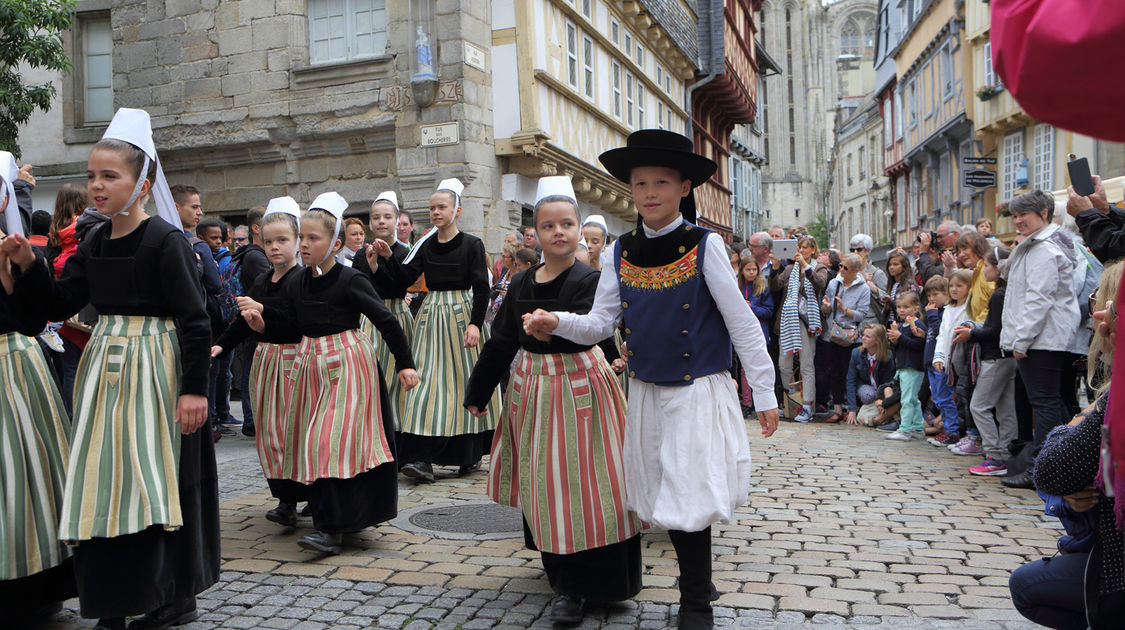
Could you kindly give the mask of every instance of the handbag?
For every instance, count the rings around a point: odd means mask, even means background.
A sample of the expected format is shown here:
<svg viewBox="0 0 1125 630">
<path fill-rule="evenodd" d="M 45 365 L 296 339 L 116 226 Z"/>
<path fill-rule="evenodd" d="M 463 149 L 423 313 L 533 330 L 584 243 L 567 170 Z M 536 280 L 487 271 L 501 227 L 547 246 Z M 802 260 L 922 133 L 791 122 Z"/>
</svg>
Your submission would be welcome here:
<svg viewBox="0 0 1125 630">
<path fill-rule="evenodd" d="M 829 330 L 829 337 L 830 341 L 840 346 L 849 347 L 855 344 L 859 337 L 859 330 L 857 325 L 841 324 L 835 319 L 836 311 L 835 298 L 839 293 L 839 289 L 834 293 L 832 301 L 833 305 L 832 310 L 832 324 Z M 837 284 L 837 288 L 842 286 L 842 282 Z"/>
</svg>

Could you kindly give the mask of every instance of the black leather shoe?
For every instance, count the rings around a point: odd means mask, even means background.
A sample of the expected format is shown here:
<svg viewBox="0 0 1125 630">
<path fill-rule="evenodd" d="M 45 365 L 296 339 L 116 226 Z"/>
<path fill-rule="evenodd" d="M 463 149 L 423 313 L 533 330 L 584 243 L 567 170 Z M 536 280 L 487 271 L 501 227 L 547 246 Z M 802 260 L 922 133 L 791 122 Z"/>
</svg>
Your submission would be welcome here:
<svg viewBox="0 0 1125 630">
<path fill-rule="evenodd" d="M 481 465 L 481 461 L 479 460 L 473 464 L 464 466 L 460 466 L 458 470 L 458 476 L 464 476 L 480 469 Z"/>
<path fill-rule="evenodd" d="M 297 523 L 297 518 L 296 505 L 292 503 L 279 502 L 277 507 L 268 511 L 266 515 L 267 520 L 288 527 L 296 527 Z"/>
<path fill-rule="evenodd" d="M 566 595 L 560 595 L 551 606 L 550 615 L 551 621 L 556 624 L 576 624 L 582 621 L 584 614 L 584 603 L 582 599 Z"/>
<path fill-rule="evenodd" d="M 199 616 L 196 607 L 196 601 L 194 597 L 189 597 L 176 602 L 163 606 L 143 616 L 133 620 L 128 626 L 129 630 L 159 630 L 188 623 L 194 620 Z"/>
<path fill-rule="evenodd" d="M 253 438 L 256 434 L 254 422 L 244 422 L 241 431 L 244 436 Z"/>
<path fill-rule="evenodd" d="M 710 584 L 710 601 L 714 602 L 718 600 L 721 595 L 712 581 Z"/>
<path fill-rule="evenodd" d="M 342 535 L 338 534 L 331 534 L 319 531 L 315 531 L 302 537 L 298 540 L 298 544 L 301 548 L 326 554 L 339 554 L 341 550 Z"/>
<path fill-rule="evenodd" d="M 435 479 L 432 466 L 429 462 L 416 462 L 404 465 L 400 472 L 405 476 L 412 479 L 417 483 L 434 483 Z"/>
<path fill-rule="evenodd" d="M 713 617 L 713 613 L 710 609 L 706 610 L 685 610 L 681 608 L 678 626 L 678 630 L 713 630 L 714 626 Z"/>
<path fill-rule="evenodd" d="M 1032 475 L 1026 472 L 1016 476 L 1006 476 L 1001 479 L 1001 483 L 1006 487 L 1024 489 L 1034 489 L 1034 480 Z"/>
<path fill-rule="evenodd" d="M 125 630 L 126 626 L 124 617 L 120 618 L 103 618 L 99 619 L 98 623 L 94 628 L 94 630 Z"/>
</svg>

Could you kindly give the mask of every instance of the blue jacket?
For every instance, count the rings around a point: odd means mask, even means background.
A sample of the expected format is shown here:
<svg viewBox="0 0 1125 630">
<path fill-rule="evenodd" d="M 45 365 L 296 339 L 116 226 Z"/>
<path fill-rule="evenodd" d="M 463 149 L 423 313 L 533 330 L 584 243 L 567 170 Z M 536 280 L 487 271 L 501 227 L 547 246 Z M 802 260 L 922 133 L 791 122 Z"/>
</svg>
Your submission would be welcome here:
<svg viewBox="0 0 1125 630">
<path fill-rule="evenodd" d="M 1062 497 L 1038 492 L 1045 503 L 1044 514 L 1059 518 L 1066 532 L 1057 542 L 1059 553 L 1088 553 L 1094 545 L 1096 533 L 1094 515 L 1094 510 L 1079 513 L 1072 510 Z"/>
<path fill-rule="evenodd" d="M 926 365 L 924 361 L 924 354 L 929 336 L 929 331 L 925 319 L 921 318 L 916 320 L 917 327 L 924 332 L 924 337 L 916 337 L 910 326 L 903 322 L 892 324 L 897 327 L 901 335 L 897 343 L 893 343 L 895 363 L 898 369 L 911 369 L 926 372 Z"/>
<path fill-rule="evenodd" d="M 770 328 L 774 310 L 774 304 L 773 297 L 768 288 L 760 294 L 747 298 L 747 302 L 753 312 L 761 325 L 767 345 L 770 341 Z"/>
<path fill-rule="evenodd" d="M 871 375 L 868 368 L 868 355 L 861 345 L 852 350 L 847 376 L 846 387 L 846 399 L 848 411 L 856 411 L 859 405 L 858 396 L 858 388 L 865 384 L 871 384 Z M 892 381 L 895 373 L 895 363 L 893 356 L 883 363 L 876 362 L 874 374 L 874 384 L 878 386 Z"/>
</svg>

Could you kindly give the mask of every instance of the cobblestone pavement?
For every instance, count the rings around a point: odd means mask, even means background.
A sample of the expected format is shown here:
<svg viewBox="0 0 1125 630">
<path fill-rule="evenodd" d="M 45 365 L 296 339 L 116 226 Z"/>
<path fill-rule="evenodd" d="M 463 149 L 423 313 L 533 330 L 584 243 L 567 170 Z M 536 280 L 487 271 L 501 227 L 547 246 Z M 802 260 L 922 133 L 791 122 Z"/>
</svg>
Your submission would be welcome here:
<svg viewBox="0 0 1125 630">
<path fill-rule="evenodd" d="M 765 440 L 749 425 L 755 467 L 752 493 L 737 522 L 714 527 L 715 582 L 721 594 L 716 606 L 716 626 L 730 628 L 900 628 L 1012 629 L 1035 628 L 1012 608 L 1006 584 L 1010 570 L 1029 560 L 1053 553 L 1058 521 L 1042 516 L 1042 504 L 1033 492 L 1005 489 L 997 479 L 971 477 L 965 469 L 978 462 L 920 442 L 891 442 L 866 427 L 783 423 L 773 438 Z M 271 628 L 302 630 L 357 627 L 422 629 L 546 628 L 551 593 L 536 553 L 524 549 L 519 531 L 482 537 L 422 530 L 410 522 L 410 515 L 428 507 L 487 502 L 484 469 L 458 480 L 450 475 L 431 486 L 400 485 L 400 517 L 347 539 L 343 555 L 319 558 L 294 543 L 312 524 L 305 518 L 297 530 L 285 531 L 262 517 L 273 504 L 264 487 L 251 439 L 227 436 L 218 445 L 222 489 L 223 571 L 220 583 L 200 596 L 201 617 L 184 629 Z M 632 601 L 592 610 L 580 629 L 675 628 L 677 571 L 671 546 L 664 532 L 644 534 L 645 589 Z M 75 599 L 50 628 L 59 630 L 93 625 L 77 617 Z"/>
</svg>

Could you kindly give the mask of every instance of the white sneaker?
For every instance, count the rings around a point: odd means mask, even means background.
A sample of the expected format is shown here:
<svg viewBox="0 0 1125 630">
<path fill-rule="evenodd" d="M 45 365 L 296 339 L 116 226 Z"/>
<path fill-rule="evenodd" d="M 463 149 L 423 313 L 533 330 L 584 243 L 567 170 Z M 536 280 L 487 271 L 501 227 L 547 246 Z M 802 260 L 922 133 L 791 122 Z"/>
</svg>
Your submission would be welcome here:
<svg viewBox="0 0 1125 630">
<path fill-rule="evenodd" d="M 901 430 L 896 430 L 886 436 L 886 439 L 900 441 L 909 441 L 916 439 L 912 434 L 913 432 L 905 432 Z"/>
<path fill-rule="evenodd" d="M 794 419 L 795 422 L 804 423 L 810 422 L 813 418 L 813 412 L 811 406 L 804 405 L 801 411 Z"/>
<path fill-rule="evenodd" d="M 54 353 L 63 353 L 65 350 L 62 339 L 56 331 L 48 328 L 38 336 Z"/>
</svg>

